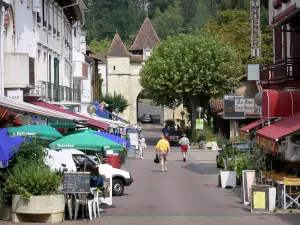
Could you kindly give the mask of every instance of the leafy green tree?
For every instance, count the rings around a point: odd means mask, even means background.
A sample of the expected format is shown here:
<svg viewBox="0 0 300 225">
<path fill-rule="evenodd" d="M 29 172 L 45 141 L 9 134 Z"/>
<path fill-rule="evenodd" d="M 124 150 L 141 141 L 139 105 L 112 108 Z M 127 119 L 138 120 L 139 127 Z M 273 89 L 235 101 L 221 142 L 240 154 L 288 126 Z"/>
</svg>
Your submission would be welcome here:
<svg viewBox="0 0 300 225">
<path fill-rule="evenodd" d="M 236 85 L 239 81 L 239 76 L 241 73 L 241 62 L 238 53 L 221 38 L 216 36 L 200 35 L 181 35 L 179 36 L 170 38 L 163 42 L 155 48 L 151 56 L 142 70 L 140 76 L 140 83 L 147 92 L 152 100 L 159 104 L 167 105 L 174 101 L 182 99 L 191 116 L 192 128 L 195 128 L 195 122 L 197 115 L 196 108 L 199 106 L 207 108 L 210 97 L 220 96 L 231 91 L 232 87 Z"/>
<path fill-rule="evenodd" d="M 108 103 L 108 107 L 105 108 L 111 112 L 114 112 L 118 107 L 119 112 L 122 113 L 124 112 L 129 105 L 129 103 L 127 99 L 122 94 L 118 94 L 112 95 L 113 94 L 102 95 L 102 93 L 99 97 L 99 102 L 103 102 L 104 101 L 107 105 Z"/>
<path fill-rule="evenodd" d="M 154 26 L 158 35 L 162 40 L 168 37 L 169 36 L 175 36 L 183 32 L 183 30 L 184 18 L 182 13 L 182 9 L 180 5 L 180 1 L 176 0 L 173 5 L 169 5 L 165 12 L 162 12 L 158 7 L 156 10 L 155 15 L 153 21 Z"/>
<path fill-rule="evenodd" d="M 108 39 L 106 39 L 98 41 L 94 39 L 88 44 L 90 45 L 88 45 L 90 49 L 94 52 L 100 52 L 107 53 L 110 47 L 111 43 Z"/>
<path fill-rule="evenodd" d="M 207 2 L 207 0 L 198 0 L 197 2 L 196 11 L 194 16 L 192 19 L 192 20 L 189 25 L 189 33 L 198 33 L 209 20 L 212 19 L 214 13 L 214 9 L 210 8 L 211 7 Z"/>
</svg>

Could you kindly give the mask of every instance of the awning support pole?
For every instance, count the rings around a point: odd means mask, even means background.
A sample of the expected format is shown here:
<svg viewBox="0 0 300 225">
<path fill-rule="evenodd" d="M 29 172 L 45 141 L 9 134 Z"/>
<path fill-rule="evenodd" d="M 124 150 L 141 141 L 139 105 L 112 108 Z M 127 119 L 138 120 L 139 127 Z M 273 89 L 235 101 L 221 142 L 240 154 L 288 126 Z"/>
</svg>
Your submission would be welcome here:
<svg viewBox="0 0 300 225">
<path fill-rule="evenodd" d="M 6 109 L 0 120 L 0 123 L 1 121 L 6 114 L 7 112 L 7 111 Z"/>
<path fill-rule="evenodd" d="M 19 115 L 16 115 L 13 119 L 9 121 L 3 126 L 1 127 L 3 128 L 8 124 L 11 122 L 12 122 L 22 114 L 17 114 Z"/>
</svg>

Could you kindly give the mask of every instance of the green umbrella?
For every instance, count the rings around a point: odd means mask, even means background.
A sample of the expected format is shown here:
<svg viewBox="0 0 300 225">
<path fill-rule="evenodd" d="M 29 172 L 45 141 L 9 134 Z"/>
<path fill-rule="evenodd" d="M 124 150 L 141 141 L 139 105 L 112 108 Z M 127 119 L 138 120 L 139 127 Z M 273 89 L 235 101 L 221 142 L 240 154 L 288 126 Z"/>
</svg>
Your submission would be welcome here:
<svg viewBox="0 0 300 225">
<path fill-rule="evenodd" d="M 37 137 L 38 139 L 47 140 L 55 140 L 59 139 L 63 137 L 57 130 L 50 126 L 44 125 L 23 125 L 25 126 L 17 127 L 12 127 L 8 128 L 8 134 L 11 136 L 22 136 Z"/>
<path fill-rule="evenodd" d="M 65 136 L 72 135 L 72 134 L 85 133 L 83 132 L 92 133 L 97 132 L 97 131 L 90 129 L 79 129 L 81 130 L 77 130 L 71 131 L 65 134 Z"/>
<path fill-rule="evenodd" d="M 110 150 L 116 150 L 120 151 L 124 148 L 120 145 L 106 138 L 87 132 L 81 132 L 83 133 L 79 133 L 66 136 L 54 142 L 49 145 L 50 149 L 60 150 L 61 149 L 68 149 L 89 150 L 98 151 L 105 150 L 103 151 Z"/>
</svg>

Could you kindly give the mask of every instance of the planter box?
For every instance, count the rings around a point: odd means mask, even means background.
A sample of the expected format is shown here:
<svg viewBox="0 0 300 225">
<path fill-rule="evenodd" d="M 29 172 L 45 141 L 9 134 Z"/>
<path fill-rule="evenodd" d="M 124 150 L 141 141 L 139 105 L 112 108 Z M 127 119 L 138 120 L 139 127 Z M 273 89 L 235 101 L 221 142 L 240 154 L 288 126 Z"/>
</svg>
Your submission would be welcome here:
<svg viewBox="0 0 300 225">
<path fill-rule="evenodd" d="M 52 223 L 56 223 L 63 222 L 64 218 L 65 200 L 64 195 L 56 195 L 36 196 L 32 196 L 29 200 L 23 199 L 22 195 L 14 195 L 12 201 L 12 222 L 31 222 Z"/>
<path fill-rule="evenodd" d="M 217 144 L 217 142 L 213 141 L 215 142 L 206 142 L 203 146 L 204 150 L 219 150 L 219 148 Z"/>
<path fill-rule="evenodd" d="M 1 203 L 0 204 L 0 220 L 9 221 L 11 221 L 12 209 L 12 207 L 10 206 L 5 205 Z"/>
<path fill-rule="evenodd" d="M 221 180 L 221 184 L 222 188 L 231 187 L 235 188 L 236 186 L 236 171 L 220 171 Z"/>
</svg>

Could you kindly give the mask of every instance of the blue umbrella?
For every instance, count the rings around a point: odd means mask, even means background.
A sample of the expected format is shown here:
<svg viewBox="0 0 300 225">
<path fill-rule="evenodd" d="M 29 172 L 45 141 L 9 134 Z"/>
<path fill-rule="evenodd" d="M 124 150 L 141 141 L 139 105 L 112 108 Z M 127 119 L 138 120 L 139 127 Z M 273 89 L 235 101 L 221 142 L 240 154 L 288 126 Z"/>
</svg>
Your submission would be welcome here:
<svg viewBox="0 0 300 225">
<path fill-rule="evenodd" d="M 23 141 L 23 138 L 21 137 L 12 137 L 8 136 L 8 129 L 6 128 L 0 130 L 0 141 L 1 139 L 0 146 L 0 168 L 5 168 L 8 166 L 9 160 L 13 157 L 16 152 L 16 151 Z"/>
<path fill-rule="evenodd" d="M 130 142 L 118 136 L 112 134 L 101 132 L 95 132 L 92 134 L 94 134 L 104 137 L 121 145 L 125 148 L 129 149 L 131 146 Z"/>
</svg>

